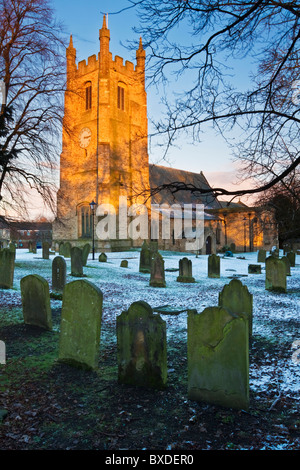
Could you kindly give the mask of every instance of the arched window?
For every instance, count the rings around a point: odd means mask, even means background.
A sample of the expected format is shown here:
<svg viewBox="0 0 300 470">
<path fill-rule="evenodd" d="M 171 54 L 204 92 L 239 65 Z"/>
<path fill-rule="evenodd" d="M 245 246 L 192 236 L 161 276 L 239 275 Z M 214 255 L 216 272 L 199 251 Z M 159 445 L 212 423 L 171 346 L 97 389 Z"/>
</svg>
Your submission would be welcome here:
<svg viewBox="0 0 300 470">
<path fill-rule="evenodd" d="M 79 237 L 82 238 L 91 238 L 92 236 L 92 215 L 91 210 L 89 205 L 84 205 L 79 208 L 78 213 L 78 219 Z"/>
<path fill-rule="evenodd" d="M 85 107 L 86 110 L 90 110 L 92 107 L 92 86 L 91 82 L 87 82 L 86 84 L 85 91 L 85 98 L 86 102 Z"/>
</svg>

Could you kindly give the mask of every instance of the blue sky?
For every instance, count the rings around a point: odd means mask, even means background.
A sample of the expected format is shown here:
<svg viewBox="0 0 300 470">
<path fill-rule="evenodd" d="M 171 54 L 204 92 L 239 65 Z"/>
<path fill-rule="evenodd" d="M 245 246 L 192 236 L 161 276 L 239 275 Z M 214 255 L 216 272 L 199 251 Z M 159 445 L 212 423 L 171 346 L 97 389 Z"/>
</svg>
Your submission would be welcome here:
<svg viewBox="0 0 300 470">
<path fill-rule="evenodd" d="M 103 13 L 108 13 L 108 25 L 111 34 L 110 49 L 113 55 L 118 55 L 127 60 L 135 61 L 135 51 L 128 50 L 124 46 L 127 40 L 138 39 L 133 32 L 133 27 L 137 25 L 138 19 L 133 9 L 117 14 L 112 14 L 129 5 L 126 0 L 52 0 L 56 13 L 57 18 L 64 23 L 66 35 L 72 34 L 74 45 L 77 50 L 77 61 L 87 59 L 90 55 L 97 54 L 99 50 L 99 30 L 102 25 Z M 223 139 L 208 127 L 206 131 L 201 138 L 201 142 L 193 146 L 184 140 L 179 141 L 177 148 L 172 149 L 169 156 L 169 164 L 173 167 L 196 172 L 203 171 L 212 186 L 221 186 L 230 189 L 237 189 L 236 185 L 232 186 L 237 168 L 232 161 L 230 153 Z M 160 116 L 163 110 L 160 100 L 163 94 L 152 87 L 147 89 L 148 95 L 148 111 L 149 119 L 153 116 Z M 163 149 L 151 146 L 149 150 L 150 162 L 168 165 L 162 159 Z"/>
</svg>

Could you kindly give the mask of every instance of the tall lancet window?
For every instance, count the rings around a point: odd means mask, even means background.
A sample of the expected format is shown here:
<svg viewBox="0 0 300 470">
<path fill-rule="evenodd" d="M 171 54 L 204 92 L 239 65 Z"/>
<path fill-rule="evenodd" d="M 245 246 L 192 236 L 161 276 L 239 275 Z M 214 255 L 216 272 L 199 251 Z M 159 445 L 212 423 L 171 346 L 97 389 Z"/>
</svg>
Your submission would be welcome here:
<svg viewBox="0 0 300 470">
<path fill-rule="evenodd" d="M 85 110 L 90 110 L 92 107 L 92 86 L 91 82 L 87 82 L 89 83 L 86 83 L 85 94 L 86 104 L 85 108 L 87 109 Z"/>
</svg>

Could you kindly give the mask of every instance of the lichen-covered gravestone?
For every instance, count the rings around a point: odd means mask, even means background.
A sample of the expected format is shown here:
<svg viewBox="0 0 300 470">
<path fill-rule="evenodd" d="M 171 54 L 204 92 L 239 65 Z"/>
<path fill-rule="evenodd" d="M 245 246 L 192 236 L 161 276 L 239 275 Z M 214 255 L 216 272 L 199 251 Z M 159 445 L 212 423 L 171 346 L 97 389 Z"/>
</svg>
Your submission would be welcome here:
<svg viewBox="0 0 300 470">
<path fill-rule="evenodd" d="M 20 284 L 21 288 L 21 292 L 23 312 L 23 316 L 25 324 L 36 326 L 48 330 L 52 330 L 52 317 L 50 305 L 50 299 L 49 284 L 43 277 L 34 274 L 22 278 Z"/>
<path fill-rule="evenodd" d="M 0 250 L 0 288 L 5 289 L 12 289 L 13 287 L 14 274 L 15 264 L 15 253 L 9 249 L 5 248 L 6 249 Z"/>
<path fill-rule="evenodd" d="M 14 243 L 10 243 L 8 249 L 14 254 L 14 258 L 16 258 L 16 245 Z"/>
<path fill-rule="evenodd" d="M 89 254 L 91 250 L 91 245 L 88 243 L 84 245 L 82 249 L 82 262 L 83 266 L 86 266 Z"/>
<path fill-rule="evenodd" d="M 49 259 L 50 244 L 47 242 L 43 242 L 42 247 L 42 258 L 45 259 Z"/>
<path fill-rule="evenodd" d="M 245 314 L 248 318 L 249 332 L 250 337 L 252 336 L 253 316 L 253 296 L 248 290 L 247 286 L 243 285 L 239 279 L 233 279 L 230 283 L 224 286 L 222 290 L 219 294 L 218 305 L 227 309 L 234 314 L 241 315 Z"/>
<path fill-rule="evenodd" d="M 264 263 L 266 259 L 266 250 L 261 249 L 261 250 L 258 251 L 257 260 L 257 262 L 261 262 Z"/>
<path fill-rule="evenodd" d="M 211 278 L 220 278 L 220 257 L 215 254 L 212 254 L 208 256 L 208 277 Z"/>
<path fill-rule="evenodd" d="M 69 365 L 85 369 L 97 369 L 100 343 L 102 314 L 103 294 L 99 288 L 86 280 L 76 280 L 66 285 L 64 290 L 63 297 L 61 318 L 58 361 L 69 364 Z"/>
<path fill-rule="evenodd" d="M 139 272 L 144 273 L 149 273 L 151 272 L 151 268 L 152 254 L 148 245 L 146 241 L 144 241 L 141 250 L 140 254 L 139 267 Z"/>
<path fill-rule="evenodd" d="M 52 266 L 52 290 L 55 292 L 62 292 L 65 286 L 66 282 L 66 263 L 65 259 L 61 256 L 58 256 L 53 259 Z"/>
<path fill-rule="evenodd" d="M 107 262 L 107 255 L 105 253 L 101 253 L 99 256 L 99 262 Z"/>
<path fill-rule="evenodd" d="M 291 268 L 290 262 L 287 256 L 284 256 L 280 259 L 285 263 L 286 269 L 286 275 L 289 276 L 291 275 L 290 266 Z"/>
<path fill-rule="evenodd" d="M 65 242 L 63 246 L 63 256 L 66 258 L 71 258 L 71 251 L 72 247 L 70 242 Z"/>
<path fill-rule="evenodd" d="M 162 389 L 166 386 L 167 380 L 167 360 L 166 337 L 166 324 L 159 315 L 154 314 L 152 309 L 145 301 L 139 301 L 133 303 L 128 310 L 117 317 L 117 341 L 118 363 L 118 379 L 120 383 Z"/>
<path fill-rule="evenodd" d="M 187 348 L 188 362 L 188 397 L 192 400 L 206 402 L 237 409 L 248 409 L 249 405 L 249 342 L 248 321 L 242 316 L 236 316 L 223 307 L 208 307 L 199 315 L 195 309 L 188 312 L 188 344 Z"/>
<path fill-rule="evenodd" d="M 287 288 L 286 277 L 286 266 L 285 262 L 280 259 L 273 256 L 269 256 L 266 260 L 265 289 L 270 291 L 281 292 L 285 293 Z"/>
<path fill-rule="evenodd" d="M 291 268 L 292 267 L 295 267 L 296 255 L 296 253 L 291 251 L 287 253 L 286 256 L 288 259 L 290 263 Z"/>
<path fill-rule="evenodd" d="M 71 276 L 78 277 L 82 277 L 83 275 L 83 271 L 82 254 L 82 250 L 78 247 L 72 247 L 71 252 Z"/>
<path fill-rule="evenodd" d="M 192 261 L 185 257 L 179 260 L 179 275 L 177 278 L 177 282 L 188 283 L 194 283 L 195 281 L 194 277 L 192 275 Z"/>
<path fill-rule="evenodd" d="M 153 261 L 152 259 L 151 272 L 150 281 L 149 283 L 151 287 L 166 287 L 165 277 L 164 262 L 163 258 L 159 252 L 157 252 L 154 256 Z"/>
</svg>

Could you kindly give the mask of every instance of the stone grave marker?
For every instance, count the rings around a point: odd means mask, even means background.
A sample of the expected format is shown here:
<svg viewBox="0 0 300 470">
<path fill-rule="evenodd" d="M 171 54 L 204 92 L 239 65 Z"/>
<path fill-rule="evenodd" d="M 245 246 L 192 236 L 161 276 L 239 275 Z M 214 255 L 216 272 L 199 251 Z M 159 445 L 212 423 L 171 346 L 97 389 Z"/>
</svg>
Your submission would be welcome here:
<svg viewBox="0 0 300 470">
<path fill-rule="evenodd" d="M 42 245 L 42 258 L 45 259 L 49 259 L 49 256 L 50 246 L 48 242 L 43 242 Z"/>
<path fill-rule="evenodd" d="M 70 242 L 65 242 L 63 246 L 63 256 L 66 258 L 71 258 L 71 251 L 72 247 Z"/>
<path fill-rule="evenodd" d="M 251 274 L 261 274 L 261 265 L 259 264 L 260 265 L 254 264 L 249 264 L 248 267 L 248 273 Z"/>
<path fill-rule="evenodd" d="M 50 305 L 50 295 L 48 282 L 41 276 L 34 274 L 22 278 L 20 284 L 21 288 L 21 292 L 23 312 L 23 316 L 25 324 L 36 326 L 48 330 L 52 330 L 52 315 Z"/>
<path fill-rule="evenodd" d="M 156 252 L 152 261 L 151 270 L 151 274 L 149 283 L 151 287 L 166 287 L 165 277 L 164 262 L 163 258 L 159 252 Z"/>
<path fill-rule="evenodd" d="M 59 254 L 60 256 L 64 256 L 64 242 L 60 242 L 59 245 Z"/>
<path fill-rule="evenodd" d="M 248 290 L 247 286 L 243 285 L 239 279 L 232 279 L 228 284 L 224 286 L 222 290 L 219 294 L 218 302 L 218 306 L 226 308 L 234 314 L 241 315 L 245 315 L 248 317 L 249 333 L 250 337 L 252 336 L 253 318 L 253 296 Z"/>
<path fill-rule="evenodd" d="M 5 289 L 12 289 L 13 287 L 14 274 L 15 264 L 15 252 L 7 248 L 0 250 L 0 288 Z"/>
<path fill-rule="evenodd" d="M 85 266 L 87 265 L 88 257 L 90 253 L 91 249 L 91 245 L 88 243 L 84 245 L 82 249 L 82 262 L 83 266 Z"/>
<path fill-rule="evenodd" d="M 211 278 L 220 278 L 220 257 L 215 254 L 212 254 L 208 256 L 208 277 Z"/>
<path fill-rule="evenodd" d="M 117 317 L 117 345 L 118 367 L 118 379 L 120 383 L 162 389 L 166 386 L 167 380 L 167 358 L 166 335 L 166 324 L 158 314 L 154 314 L 152 309 L 145 301 L 139 301 L 133 303 L 128 310 Z"/>
<path fill-rule="evenodd" d="M 266 290 L 273 291 L 281 292 L 285 293 L 287 288 L 286 284 L 286 266 L 285 262 L 280 259 L 273 256 L 269 256 L 266 260 L 266 267 L 265 288 Z"/>
<path fill-rule="evenodd" d="M 32 253 L 35 254 L 37 253 L 37 243 L 36 242 L 37 241 L 33 242 L 32 249 Z"/>
<path fill-rule="evenodd" d="M 177 282 L 188 283 L 194 283 L 195 281 L 194 277 L 192 275 L 192 261 L 190 260 L 186 257 L 185 257 L 179 260 L 179 275 L 177 278 Z"/>
<path fill-rule="evenodd" d="M 144 241 L 141 250 L 140 254 L 139 267 L 139 272 L 144 273 L 151 273 L 151 269 L 152 253 L 146 241 Z"/>
<path fill-rule="evenodd" d="M 101 291 L 98 287 L 86 280 L 77 280 L 70 283 L 66 284 L 63 295 L 59 344 L 59 354 L 58 361 L 77 367 L 85 369 L 96 369 L 98 364 L 100 341 L 102 315 L 103 295 Z"/>
<path fill-rule="evenodd" d="M 266 250 L 260 249 L 258 252 L 257 258 L 257 262 L 259 262 L 264 263 L 266 259 Z"/>
<path fill-rule="evenodd" d="M 101 253 L 99 256 L 99 262 L 107 262 L 107 255 L 105 253 Z"/>
<path fill-rule="evenodd" d="M 188 397 L 192 400 L 210 403 L 231 408 L 248 410 L 249 404 L 249 340 L 248 323 L 245 317 L 235 315 L 222 307 L 208 307 L 199 315 L 196 310 L 189 310 L 188 315 L 188 335 L 187 346 L 188 368 Z"/>
<path fill-rule="evenodd" d="M 127 268 L 128 268 L 128 260 L 122 260 L 120 264 L 120 267 Z"/>
<path fill-rule="evenodd" d="M 284 256 L 280 259 L 285 263 L 286 269 L 286 275 L 288 276 L 292 275 L 291 274 L 290 266 L 291 268 L 290 262 L 287 256 Z"/>
<path fill-rule="evenodd" d="M 16 257 L 16 245 L 14 243 L 10 243 L 8 248 L 14 255 L 14 260 Z"/>
<path fill-rule="evenodd" d="M 286 256 L 288 259 L 290 263 L 290 267 L 295 267 L 296 255 L 296 253 L 291 251 L 287 253 Z"/>
<path fill-rule="evenodd" d="M 33 249 L 33 244 L 31 240 L 28 242 L 28 247 L 29 253 L 32 253 Z"/>
<path fill-rule="evenodd" d="M 65 286 L 66 282 L 66 263 L 65 259 L 61 256 L 57 256 L 53 259 L 52 266 L 52 290 L 55 292 L 62 292 Z"/>
<path fill-rule="evenodd" d="M 83 271 L 82 254 L 82 250 L 78 247 L 72 247 L 71 252 L 71 276 L 78 277 L 82 277 L 83 275 Z"/>
</svg>

